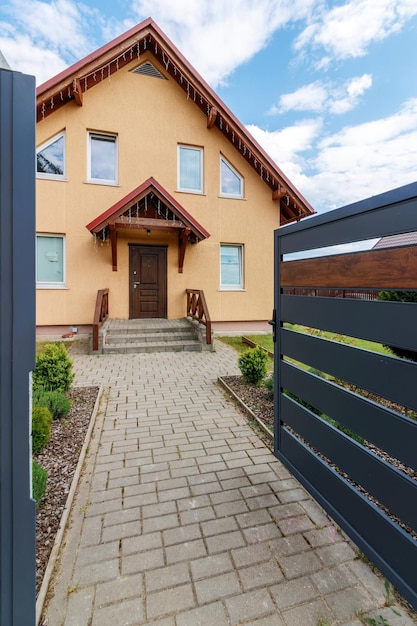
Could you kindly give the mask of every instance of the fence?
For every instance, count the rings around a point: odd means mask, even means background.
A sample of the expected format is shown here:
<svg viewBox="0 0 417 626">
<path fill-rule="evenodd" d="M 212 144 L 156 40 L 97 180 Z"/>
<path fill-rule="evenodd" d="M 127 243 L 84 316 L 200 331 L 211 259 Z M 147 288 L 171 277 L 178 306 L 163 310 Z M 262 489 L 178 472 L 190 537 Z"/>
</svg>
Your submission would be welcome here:
<svg viewBox="0 0 417 626">
<path fill-rule="evenodd" d="M 417 351 L 417 303 L 365 300 L 352 297 L 330 297 L 321 290 L 340 290 L 346 292 L 390 290 L 417 290 L 417 246 L 376 249 L 294 260 L 294 254 L 337 245 L 353 244 L 394 234 L 417 231 L 417 184 L 413 184 L 275 231 L 275 240 L 275 453 L 358 546 L 413 606 L 417 609 L 417 578 L 414 571 L 417 558 L 417 422 L 413 418 L 417 411 L 417 363 L 354 346 L 348 338 L 345 343 L 324 337 L 322 331 Z M 296 295 L 298 290 L 305 290 L 315 295 Z M 303 327 L 317 330 L 316 335 L 303 331 Z"/>
</svg>

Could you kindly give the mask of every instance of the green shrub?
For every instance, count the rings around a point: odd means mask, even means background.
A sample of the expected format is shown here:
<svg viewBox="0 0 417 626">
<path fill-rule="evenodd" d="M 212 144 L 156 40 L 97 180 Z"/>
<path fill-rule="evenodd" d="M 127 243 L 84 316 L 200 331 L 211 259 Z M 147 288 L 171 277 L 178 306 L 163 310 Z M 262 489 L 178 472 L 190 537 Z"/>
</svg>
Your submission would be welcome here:
<svg viewBox="0 0 417 626">
<path fill-rule="evenodd" d="M 258 346 L 248 350 L 241 355 L 238 360 L 238 364 L 243 377 L 248 382 L 257 385 L 259 385 L 265 376 L 267 371 L 267 363 L 268 357 L 265 351 Z"/>
<path fill-rule="evenodd" d="M 52 419 L 52 415 L 47 407 L 34 407 L 32 410 L 32 452 L 34 456 L 42 450 L 49 440 L 50 436 L 50 428 Z"/>
<path fill-rule="evenodd" d="M 53 391 L 47 391 L 42 388 L 38 388 L 33 391 L 32 400 L 32 406 L 35 407 L 43 406 L 48 408 L 52 415 L 53 419 L 59 419 L 67 415 L 71 407 L 71 402 L 62 392 L 57 390 Z"/>
<path fill-rule="evenodd" d="M 57 390 L 64 392 L 69 390 L 74 377 L 72 370 L 72 361 L 68 355 L 66 348 L 63 343 L 51 343 L 45 345 L 45 349 L 36 356 L 36 366 L 33 372 L 33 388 L 37 389 L 41 388 L 52 391 Z"/>
<path fill-rule="evenodd" d="M 417 292 L 407 291 L 380 291 L 378 295 L 378 300 L 388 301 L 395 302 L 400 302 L 417 303 Z M 384 346 L 391 350 L 393 354 L 399 357 L 417 361 L 417 352 L 401 348 L 394 346 L 386 345 Z"/>
<path fill-rule="evenodd" d="M 47 471 L 34 459 L 32 462 L 32 493 L 33 497 L 36 502 L 36 509 L 45 493 L 48 475 Z"/>
</svg>

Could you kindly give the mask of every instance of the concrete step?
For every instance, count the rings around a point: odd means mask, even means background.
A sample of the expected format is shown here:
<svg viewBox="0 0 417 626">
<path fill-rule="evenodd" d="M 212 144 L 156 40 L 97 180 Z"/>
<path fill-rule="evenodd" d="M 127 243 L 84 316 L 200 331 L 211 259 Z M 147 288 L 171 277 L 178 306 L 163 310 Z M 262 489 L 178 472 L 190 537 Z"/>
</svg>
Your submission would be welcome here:
<svg viewBox="0 0 417 626">
<path fill-rule="evenodd" d="M 110 344 L 106 343 L 103 346 L 103 354 L 134 353 L 168 352 L 198 351 L 202 351 L 202 344 L 196 339 L 190 340 L 182 340 L 176 341 L 172 340 L 168 341 L 158 341 L 154 342 L 148 341 L 117 343 Z"/>
<path fill-rule="evenodd" d="M 105 344 L 108 345 L 128 343 L 150 343 L 176 341 L 198 341 L 196 334 L 193 330 L 179 329 L 174 332 L 168 331 L 154 331 L 152 328 L 152 331 L 139 330 L 121 331 L 116 332 L 112 331 L 108 332 L 105 337 Z"/>
</svg>

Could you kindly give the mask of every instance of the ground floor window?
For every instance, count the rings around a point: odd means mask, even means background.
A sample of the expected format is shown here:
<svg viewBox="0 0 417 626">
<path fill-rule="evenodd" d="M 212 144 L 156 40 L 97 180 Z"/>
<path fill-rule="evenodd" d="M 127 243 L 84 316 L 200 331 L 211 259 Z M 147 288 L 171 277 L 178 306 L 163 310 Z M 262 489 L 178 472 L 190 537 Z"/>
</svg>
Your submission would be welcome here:
<svg viewBox="0 0 417 626">
<path fill-rule="evenodd" d="M 220 249 L 220 285 L 221 289 L 230 290 L 234 290 L 243 289 L 243 246 L 235 244 L 221 244 Z"/>
<path fill-rule="evenodd" d="M 65 237 L 62 235 L 48 234 L 38 234 L 36 237 L 36 284 L 38 288 L 60 288 L 65 287 Z"/>
</svg>

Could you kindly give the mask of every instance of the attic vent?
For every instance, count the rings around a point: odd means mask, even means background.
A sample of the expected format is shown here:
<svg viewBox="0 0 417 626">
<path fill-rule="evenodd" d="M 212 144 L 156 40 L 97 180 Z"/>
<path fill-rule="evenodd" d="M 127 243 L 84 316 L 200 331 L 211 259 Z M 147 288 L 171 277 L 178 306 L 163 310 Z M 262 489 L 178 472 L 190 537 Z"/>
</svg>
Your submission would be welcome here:
<svg viewBox="0 0 417 626">
<path fill-rule="evenodd" d="M 131 71 L 134 73 L 145 75 L 157 78 L 164 79 L 166 78 L 148 61 L 147 61 L 145 62 L 134 69 Z"/>
</svg>

